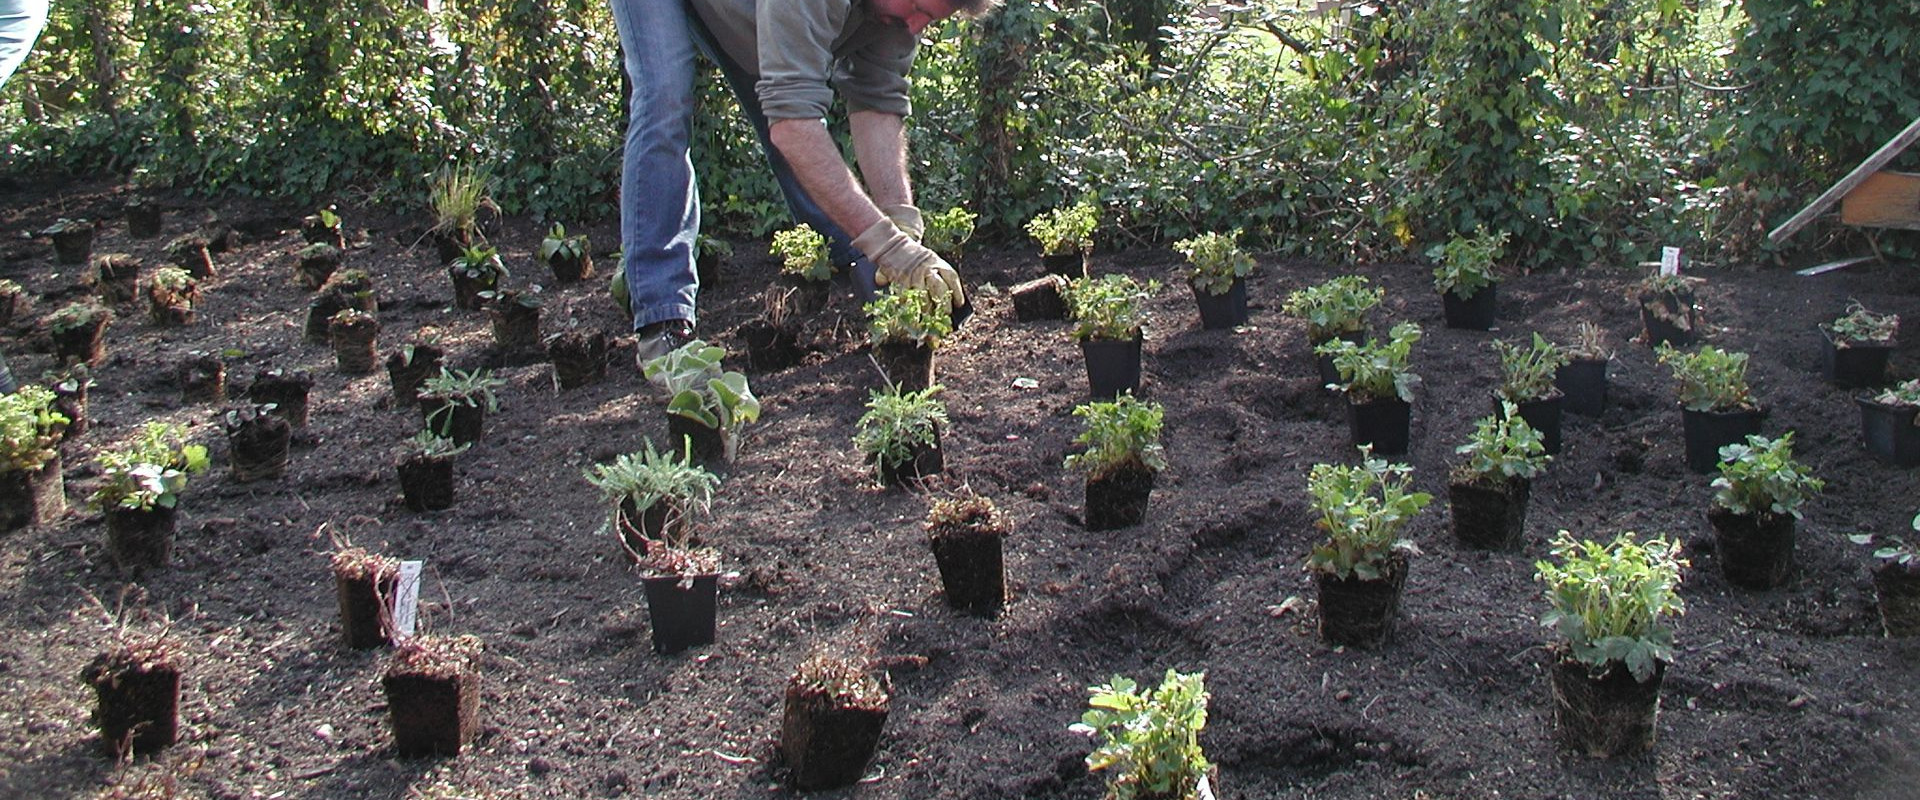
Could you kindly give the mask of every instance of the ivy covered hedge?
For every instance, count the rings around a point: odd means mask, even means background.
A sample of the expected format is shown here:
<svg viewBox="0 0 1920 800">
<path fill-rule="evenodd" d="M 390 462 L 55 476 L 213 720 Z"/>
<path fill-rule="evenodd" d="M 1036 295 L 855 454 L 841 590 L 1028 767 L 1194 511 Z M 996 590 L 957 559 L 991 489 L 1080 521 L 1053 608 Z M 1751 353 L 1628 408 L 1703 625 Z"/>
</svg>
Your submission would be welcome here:
<svg viewBox="0 0 1920 800">
<path fill-rule="evenodd" d="M 985 234 L 1013 238 L 1033 213 L 1085 197 L 1099 199 L 1109 241 L 1165 241 L 1237 226 L 1254 247 L 1325 258 L 1402 258 L 1479 224 L 1514 233 L 1510 256 L 1530 264 L 1625 264 L 1646 259 L 1659 245 L 1680 244 L 1700 257 L 1754 258 L 1767 230 L 1920 114 L 1918 0 L 1354 0 L 1336 5 L 1296 0 L 1111 0 L 1105 3 L 1014 0 L 986 21 L 942 24 L 916 67 L 915 175 L 928 208 L 964 203 L 980 213 Z M 624 76 L 606 0 L 341 0 L 203 0 L 191 4 L 79 0 L 59 4 L 35 55 L 0 95 L 0 154 L 13 169 L 60 168 L 212 192 L 243 191 L 309 203 L 340 194 L 420 203 L 428 174 L 451 159 L 487 167 L 507 210 L 569 221 L 612 217 L 624 113 Z M 790 225 L 754 140 L 716 76 L 706 75 L 695 137 L 709 224 L 757 235 Z M 1795 247 L 1852 246 L 1833 237 L 1802 235 Z M 1912 245 L 1883 234 L 1882 247 Z"/>
</svg>

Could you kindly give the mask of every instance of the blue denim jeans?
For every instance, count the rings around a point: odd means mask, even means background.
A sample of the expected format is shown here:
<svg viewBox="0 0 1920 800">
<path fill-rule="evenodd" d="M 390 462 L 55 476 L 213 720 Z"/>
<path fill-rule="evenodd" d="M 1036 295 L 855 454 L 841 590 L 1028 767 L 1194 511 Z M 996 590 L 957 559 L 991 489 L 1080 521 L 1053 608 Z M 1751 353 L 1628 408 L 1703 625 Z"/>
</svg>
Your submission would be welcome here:
<svg viewBox="0 0 1920 800">
<path fill-rule="evenodd" d="M 34 43 L 45 24 L 49 6 L 48 0 L 0 0 L 0 86 L 4 84 L 27 57 Z"/>
<path fill-rule="evenodd" d="M 690 142 L 695 105 L 694 84 L 696 50 L 715 62 L 759 136 L 765 155 L 794 217 L 827 237 L 835 264 L 853 264 L 856 284 L 871 296 L 873 267 L 851 247 L 851 236 L 830 221 L 799 184 L 787 163 L 768 140 L 768 125 L 755 92 L 753 77 L 716 46 L 710 33 L 685 0 L 610 0 L 633 90 L 624 147 L 620 195 L 623 266 L 631 300 L 633 328 L 672 319 L 696 320 L 697 277 L 693 248 L 701 219 Z"/>
</svg>

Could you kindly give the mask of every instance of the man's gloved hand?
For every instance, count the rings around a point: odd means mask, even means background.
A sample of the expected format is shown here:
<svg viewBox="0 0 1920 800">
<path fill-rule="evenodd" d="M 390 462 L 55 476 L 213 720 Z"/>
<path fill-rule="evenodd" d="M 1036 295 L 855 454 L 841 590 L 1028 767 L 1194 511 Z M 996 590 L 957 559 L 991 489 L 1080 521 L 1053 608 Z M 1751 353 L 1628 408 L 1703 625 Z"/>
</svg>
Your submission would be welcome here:
<svg viewBox="0 0 1920 800">
<path fill-rule="evenodd" d="M 881 205 L 880 210 L 904 233 L 918 243 L 924 239 L 925 225 L 921 211 L 915 206 L 907 204 Z"/>
<path fill-rule="evenodd" d="M 964 295 L 957 272 L 937 254 L 913 240 L 890 219 L 882 219 L 854 239 L 852 244 L 876 265 L 875 283 L 880 286 L 894 285 L 925 290 L 935 299 L 957 306 L 964 302 Z"/>
</svg>

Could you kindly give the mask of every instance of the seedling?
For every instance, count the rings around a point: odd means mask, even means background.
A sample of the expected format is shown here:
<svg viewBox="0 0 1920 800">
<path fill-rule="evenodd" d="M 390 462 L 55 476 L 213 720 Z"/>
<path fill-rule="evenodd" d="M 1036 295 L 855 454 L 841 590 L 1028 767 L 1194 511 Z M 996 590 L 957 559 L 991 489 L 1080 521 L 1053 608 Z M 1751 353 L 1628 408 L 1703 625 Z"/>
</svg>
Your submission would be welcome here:
<svg viewBox="0 0 1920 800">
<path fill-rule="evenodd" d="M 880 296 L 864 307 L 869 319 L 868 327 L 870 340 L 874 345 L 897 343 L 922 345 L 930 349 L 937 348 L 952 331 L 952 316 L 945 304 L 936 301 L 923 289 L 895 289 Z"/>
<path fill-rule="evenodd" d="M 70 420 L 52 407 L 56 397 L 54 391 L 29 383 L 10 393 L 0 394 L 0 472 L 37 472 L 59 454 L 58 445 Z"/>
<path fill-rule="evenodd" d="M 1868 310 L 1857 301 L 1849 302 L 1845 315 L 1819 325 L 1836 347 L 1871 346 L 1884 347 L 1892 344 L 1898 332 L 1899 316 L 1894 314 L 1877 314 Z"/>
<path fill-rule="evenodd" d="M 595 465 L 584 473 L 589 483 L 599 490 L 608 507 L 608 518 L 601 531 L 620 535 L 622 542 L 627 542 L 626 534 L 644 529 L 628 514 L 643 514 L 658 505 L 668 514 L 661 531 L 651 531 L 672 547 L 683 548 L 687 545 L 687 527 L 684 523 L 694 515 L 707 513 L 720 481 L 719 477 L 692 462 L 690 446 L 679 451 L 657 451 L 649 440 L 642 451 L 618 456 L 611 464 Z M 634 552 L 637 561 L 645 554 Z"/>
<path fill-rule="evenodd" d="M 1492 267 L 1502 255 L 1510 234 L 1506 231 L 1490 232 L 1482 225 L 1470 236 L 1455 234 L 1446 243 L 1429 248 L 1426 255 L 1440 263 L 1433 272 L 1437 292 L 1452 294 L 1462 299 L 1472 298 L 1481 289 L 1499 281 Z"/>
<path fill-rule="evenodd" d="M 1688 354 L 1663 343 L 1656 350 L 1659 362 L 1669 366 L 1679 384 L 1678 390 L 1680 402 L 1686 409 L 1696 411 L 1724 412 L 1753 409 L 1754 405 L 1746 377 L 1748 353 L 1728 352 L 1709 345 L 1702 346 L 1696 353 Z"/>
<path fill-rule="evenodd" d="M 538 251 L 539 260 L 544 263 L 550 263 L 556 260 L 577 262 L 587 256 L 590 251 L 588 236 L 584 234 L 569 236 L 563 224 L 556 222 L 543 239 Z"/>
<path fill-rule="evenodd" d="M 737 430 L 738 426 L 753 422 L 759 417 L 761 405 L 751 391 L 745 374 L 734 371 L 722 371 L 721 362 L 726 350 L 697 339 L 646 363 L 642 371 L 647 379 L 663 387 L 670 397 L 666 412 L 691 419 L 716 430 Z"/>
<path fill-rule="evenodd" d="M 1824 482 L 1808 473 L 1804 466 L 1794 460 L 1791 447 L 1793 434 L 1789 432 L 1775 439 L 1755 435 L 1747 437 L 1745 442 L 1720 447 L 1719 476 L 1713 482 L 1715 504 L 1733 513 L 1745 515 L 1790 514 L 1796 519 L 1801 517 L 1800 507 L 1812 496 L 1823 489 Z"/>
<path fill-rule="evenodd" d="M 1460 483 L 1489 484 L 1517 478 L 1530 480 L 1540 474 L 1551 457 L 1546 454 L 1543 436 L 1519 416 L 1518 409 L 1511 401 L 1503 401 L 1503 412 L 1481 418 L 1466 443 L 1456 448 L 1456 453 L 1467 456 L 1467 461 L 1455 470 L 1454 481 Z"/>
<path fill-rule="evenodd" d="M 1166 468 L 1160 437 L 1164 420 L 1164 408 L 1156 403 L 1142 403 L 1129 394 L 1123 394 L 1112 401 L 1090 401 L 1075 408 L 1072 414 L 1085 420 L 1087 427 L 1074 441 L 1087 446 L 1084 452 L 1067 455 L 1065 468 L 1086 471 L 1092 479 L 1100 479 L 1128 469 L 1157 472 Z"/>
<path fill-rule="evenodd" d="M 477 167 L 453 165 L 434 174 L 430 188 L 430 199 L 435 216 L 434 233 L 468 242 L 479 234 L 478 213 L 484 207 L 493 207 L 493 202 L 489 195 L 490 176 Z"/>
<path fill-rule="evenodd" d="M 878 475 L 882 476 L 913 460 L 916 450 L 934 446 L 940 430 L 949 424 L 945 405 L 933 397 L 944 388 L 936 384 L 921 391 L 901 391 L 899 385 L 891 385 L 881 390 L 874 390 L 866 406 L 867 410 L 859 420 L 853 442 L 857 450 L 872 462 Z"/>
<path fill-rule="evenodd" d="M 1113 770 L 1108 781 L 1109 800 L 1191 799 L 1199 796 L 1199 786 L 1211 769 L 1196 736 L 1205 727 L 1209 697 L 1202 673 L 1183 674 L 1169 668 L 1159 688 L 1143 691 L 1131 678 L 1115 675 L 1108 683 L 1090 687 L 1089 710 L 1069 730 L 1101 738 L 1100 744 L 1085 758 L 1090 771 Z"/>
<path fill-rule="evenodd" d="M 1367 277 L 1348 275 L 1335 278 L 1327 282 L 1290 293 L 1283 304 L 1283 310 L 1290 315 L 1303 319 L 1308 324 L 1308 340 L 1316 345 L 1343 335 L 1365 331 L 1367 311 L 1379 304 L 1384 295 L 1384 290 L 1370 287 Z"/>
<path fill-rule="evenodd" d="M 1141 333 L 1143 322 L 1141 303 L 1162 287 L 1158 281 L 1150 281 L 1143 286 L 1129 276 L 1111 274 L 1096 278 L 1080 278 L 1070 281 L 1066 296 L 1069 306 L 1069 317 L 1074 320 L 1073 336 L 1079 340 L 1100 340 L 1121 341 L 1133 339 Z"/>
<path fill-rule="evenodd" d="M 1328 388 L 1345 392 L 1352 402 L 1361 403 L 1393 398 L 1408 402 L 1413 400 L 1412 390 L 1420 383 L 1420 377 L 1410 372 L 1409 364 L 1412 345 L 1422 336 L 1422 330 L 1415 322 L 1403 322 L 1393 326 L 1385 343 L 1370 338 L 1364 345 L 1341 339 L 1331 339 L 1317 346 L 1315 353 L 1331 356 L 1341 381 L 1328 384 Z"/>
<path fill-rule="evenodd" d="M 1196 291 L 1209 295 L 1223 295 L 1230 291 L 1235 280 L 1247 278 L 1252 272 L 1255 265 L 1253 257 L 1242 250 L 1236 242 L 1242 231 L 1235 229 L 1228 233 L 1208 233 L 1174 243 L 1174 248 L 1186 257 L 1190 266 L 1188 281 Z"/>
<path fill-rule="evenodd" d="M 957 206 L 946 211 L 928 215 L 924 218 L 925 228 L 921 243 L 935 252 L 950 256 L 957 253 L 971 238 L 975 231 L 977 214 Z"/>
<path fill-rule="evenodd" d="M 1413 467 L 1373 457 L 1370 447 L 1362 446 L 1362 465 L 1315 464 L 1308 477 L 1309 507 L 1319 516 L 1315 524 L 1329 538 L 1310 552 L 1307 569 L 1341 579 L 1377 580 L 1385 576 L 1383 570 L 1397 553 L 1417 553 L 1417 548 L 1400 534 L 1408 522 L 1431 501 L 1431 494 L 1411 491 Z"/>
<path fill-rule="evenodd" d="M 484 287 L 493 287 L 509 274 L 496 248 L 484 245 L 476 245 L 465 249 L 463 253 L 449 264 L 448 272 L 451 277 L 462 278 L 475 282 Z"/>
<path fill-rule="evenodd" d="M 1891 565 L 1910 568 L 1920 563 L 1920 547 L 1908 540 L 1897 536 L 1888 536 L 1883 539 L 1871 555 Z M 1876 537 L 1872 533 L 1849 534 L 1848 539 L 1857 544 L 1868 546 L 1874 546 Z M 1920 533 L 1920 515 L 1916 515 L 1909 525 L 1915 533 Z"/>
<path fill-rule="evenodd" d="M 1610 361 L 1612 354 L 1605 346 L 1602 331 L 1597 324 L 1583 320 L 1577 325 L 1573 341 L 1562 349 L 1569 360 L 1580 361 Z"/>
<path fill-rule="evenodd" d="M 1874 402 L 1884 405 L 1906 408 L 1913 408 L 1920 407 L 1920 379 L 1913 379 L 1898 384 L 1890 388 L 1883 390 L 1873 397 Z"/>
<path fill-rule="evenodd" d="M 203 470 L 209 465 L 205 446 L 187 443 L 185 426 L 150 420 L 130 444 L 124 448 L 102 452 L 97 460 L 103 481 L 88 502 L 96 508 L 116 508 L 146 511 L 156 508 L 174 508 L 191 475 Z"/>
<path fill-rule="evenodd" d="M 1040 214 L 1027 223 L 1026 231 L 1040 245 L 1043 255 L 1051 256 L 1090 252 L 1094 245 L 1093 234 L 1098 225 L 1098 208 L 1090 202 L 1082 202 L 1070 207 L 1054 210 Z"/>
<path fill-rule="evenodd" d="M 1496 393 L 1505 401 L 1517 403 L 1548 398 L 1556 391 L 1555 381 L 1556 371 L 1570 362 L 1567 355 L 1559 348 L 1536 332 L 1532 337 L 1530 348 L 1522 348 L 1504 340 L 1495 340 L 1491 345 L 1498 355 L 1501 364 L 1503 377 Z"/>
<path fill-rule="evenodd" d="M 1631 532 L 1622 534 L 1606 545 L 1574 538 L 1567 530 L 1560 530 L 1552 546 L 1552 553 L 1562 563 L 1536 562 L 1536 575 L 1546 586 L 1550 606 L 1541 624 L 1555 628 L 1567 641 L 1573 658 L 1602 673 L 1614 662 L 1623 663 L 1638 682 L 1652 678 L 1658 663 L 1672 659 L 1672 630 L 1664 620 L 1684 612 L 1685 605 L 1677 590 L 1686 561 L 1681 555 L 1681 542 L 1658 537 L 1641 544 Z"/>
<path fill-rule="evenodd" d="M 793 228 L 777 232 L 773 235 L 770 250 L 782 259 L 781 272 L 807 281 L 822 282 L 829 280 L 834 271 L 826 238 L 804 223 Z"/>
</svg>

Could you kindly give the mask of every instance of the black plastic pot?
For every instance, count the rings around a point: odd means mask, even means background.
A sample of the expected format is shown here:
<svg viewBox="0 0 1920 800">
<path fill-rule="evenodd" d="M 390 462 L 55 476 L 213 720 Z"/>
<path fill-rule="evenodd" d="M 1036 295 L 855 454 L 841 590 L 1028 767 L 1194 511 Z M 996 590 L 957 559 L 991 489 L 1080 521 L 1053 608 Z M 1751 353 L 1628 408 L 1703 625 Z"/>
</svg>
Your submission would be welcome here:
<svg viewBox="0 0 1920 800">
<path fill-rule="evenodd" d="M 1315 355 L 1317 368 L 1322 384 L 1339 384 L 1340 377 L 1333 355 L 1320 355 L 1316 351 Z M 1365 331 L 1353 331 L 1336 335 L 1334 339 L 1347 341 L 1357 345 L 1365 342 Z M 1310 351 L 1317 349 L 1317 345 L 1325 342 L 1310 342 Z"/>
<path fill-rule="evenodd" d="M 1557 389 L 1555 393 L 1543 398 L 1517 402 L 1519 417 L 1541 434 L 1544 452 L 1549 455 L 1558 455 L 1562 448 L 1564 397 Z M 1497 392 L 1494 396 L 1493 408 L 1496 414 L 1503 414 L 1505 409 Z"/>
<path fill-rule="evenodd" d="M 781 750 L 794 788 L 803 791 L 850 786 L 859 780 L 876 750 L 888 716 L 888 707 L 868 708 L 841 706 L 833 696 L 789 685 L 786 691 L 781 732 Z"/>
<path fill-rule="evenodd" d="M 1722 573 L 1730 584 L 1747 589 L 1767 589 L 1785 585 L 1793 571 L 1797 520 L 1792 514 L 1738 514 L 1716 506 L 1707 514 L 1714 533 L 1715 552 Z"/>
<path fill-rule="evenodd" d="M 935 369 L 935 352 L 930 346 L 916 342 L 889 342 L 873 345 L 872 354 L 887 382 L 898 386 L 902 393 L 923 391 L 933 384 Z"/>
<path fill-rule="evenodd" d="M 156 506 L 146 510 L 116 507 L 110 508 L 105 512 L 109 555 L 119 568 L 135 573 L 165 567 L 170 559 L 176 527 L 176 509 Z"/>
<path fill-rule="evenodd" d="M 667 413 L 668 445 L 678 451 L 683 447 L 682 441 L 691 441 L 691 462 L 717 475 L 723 477 L 731 473 L 737 455 L 738 437 L 733 431 L 708 427 L 696 420 L 677 414 Z"/>
<path fill-rule="evenodd" d="M 1920 637 L 1920 564 L 1905 565 L 1895 562 L 1887 562 L 1874 571 L 1872 577 L 1877 597 L 1877 603 L 1884 630 L 1889 637 Z"/>
<path fill-rule="evenodd" d="M 1144 466 L 1135 465 L 1117 469 L 1105 476 L 1088 478 L 1085 487 L 1085 528 L 1090 531 L 1110 530 L 1136 526 L 1143 523 L 1157 476 L 1154 471 Z"/>
<path fill-rule="evenodd" d="M 423 400 L 421 407 L 425 428 L 438 436 L 451 439 L 457 444 L 475 444 L 483 436 L 486 411 L 483 406 L 448 400 L 443 400 L 436 402 Z"/>
<path fill-rule="evenodd" d="M 605 334 L 600 331 L 575 331 L 562 332 L 549 338 L 546 345 L 548 358 L 553 366 L 554 381 L 558 390 L 564 391 L 601 382 L 605 379 L 608 361 L 608 346 Z"/>
<path fill-rule="evenodd" d="M 1572 361 L 1556 370 L 1555 385 L 1563 394 L 1562 408 L 1564 412 L 1583 416 L 1599 417 L 1604 414 L 1608 400 L 1608 359 L 1586 359 Z"/>
<path fill-rule="evenodd" d="M 1682 408 L 1685 461 L 1688 468 L 1697 473 L 1711 473 L 1717 468 L 1720 448 L 1726 445 L 1744 442 L 1748 436 L 1760 434 L 1766 412 L 1760 409 L 1729 411 L 1701 411 Z"/>
<path fill-rule="evenodd" d="M 680 576 L 650 576 L 642 578 L 643 589 L 648 604 L 654 651 L 660 654 L 672 654 L 694 647 L 712 644 L 716 640 L 718 574 L 693 575 L 684 582 Z"/>
<path fill-rule="evenodd" d="M 52 241 L 58 262 L 63 265 L 78 265 L 87 263 L 92 251 L 95 230 L 92 224 L 82 225 L 51 235 Z"/>
<path fill-rule="evenodd" d="M 1041 258 L 1044 271 L 1048 274 L 1061 276 L 1070 280 L 1084 278 L 1089 274 L 1088 264 L 1091 254 L 1082 252 L 1055 255 L 1043 255 Z"/>
<path fill-rule="evenodd" d="M 418 390 L 426 379 L 437 374 L 442 365 L 445 355 L 442 349 L 434 345 L 414 344 L 412 348 L 410 361 L 405 350 L 397 349 L 390 354 L 385 362 L 392 389 L 395 406 L 404 408 L 408 405 L 419 406 Z"/>
<path fill-rule="evenodd" d="M 930 537 L 929 544 L 934 554 L 948 606 L 957 610 L 991 617 L 1000 610 L 1005 600 L 1004 537 L 998 532 L 984 532 L 964 529 Z"/>
<path fill-rule="evenodd" d="M 890 485 L 907 484 L 914 480 L 929 477 L 944 471 L 944 452 L 941 447 L 940 433 L 936 429 L 934 441 L 930 444 L 914 447 L 903 461 L 896 463 L 883 460 L 875 466 L 880 483 Z"/>
<path fill-rule="evenodd" d="M 1655 347 L 1663 343 L 1676 347 L 1685 347 L 1694 343 L 1698 326 L 1698 310 L 1690 296 L 1679 298 L 1664 295 L 1652 296 L 1643 295 L 1640 300 L 1641 307 L 1640 312 L 1648 346 Z M 1655 313 L 1654 308 L 1663 309 L 1660 313 Z"/>
<path fill-rule="evenodd" d="M 1209 294 L 1196 287 L 1192 287 L 1203 329 L 1212 330 L 1228 329 L 1245 324 L 1248 320 L 1247 292 L 1244 279 L 1235 278 L 1228 292 L 1219 295 Z"/>
<path fill-rule="evenodd" d="M 1368 580 L 1354 576 L 1342 579 L 1326 573 L 1315 573 L 1315 580 L 1319 598 L 1320 634 L 1328 645 L 1373 648 L 1385 643 L 1391 636 L 1408 571 L 1406 556 L 1397 554 L 1390 558 L 1380 578 Z"/>
<path fill-rule="evenodd" d="M 0 470 L 0 534 L 33 525 L 48 523 L 58 519 L 66 510 L 61 456 L 57 452 L 38 470 Z"/>
<path fill-rule="evenodd" d="M 438 511 L 450 508 L 455 502 L 454 456 L 429 456 L 413 454 L 396 463 L 396 475 L 402 491 L 404 505 L 409 509 L 418 512 Z"/>
<path fill-rule="evenodd" d="M 1113 399 L 1123 392 L 1138 393 L 1141 380 L 1141 358 L 1143 334 L 1137 332 L 1131 340 L 1082 340 L 1080 344 L 1084 355 L 1090 390 L 1092 399 L 1106 400 Z"/>
<path fill-rule="evenodd" d="M 83 676 L 96 693 L 94 721 L 100 730 L 103 748 L 112 756 L 119 758 L 132 754 L 151 754 L 174 744 L 177 737 L 181 676 L 176 666 L 162 664 L 143 669 L 119 669 L 109 672 L 96 662 Z"/>
<path fill-rule="evenodd" d="M 1380 455 L 1401 455 L 1408 451 L 1410 443 L 1411 404 L 1397 398 L 1381 398 L 1362 403 L 1354 402 L 1350 397 L 1347 405 L 1351 441 L 1355 446 L 1372 445 L 1374 453 Z"/>
<path fill-rule="evenodd" d="M 1657 662 L 1653 675 L 1644 683 L 1638 682 L 1622 662 L 1610 662 L 1606 670 L 1597 675 L 1585 664 L 1564 655 L 1556 659 L 1549 672 L 1553 698 L 1553 721 L 1560 739 L 1569 747 L 1593 757 L 1608 758 L 1646 752 L 1655 742 L 1660 687 L 1666 668 L 1665 662 Z"/>
<path fill-rule="evenodd" d="M 1444 319 L 1447 327 L 1453 329 L 1489 331 L 1495 324 L 1497 306 L 1497 283 L 1478 288 L 1470 297 L 1463 297 L 1452 291 L 1442 293 Z"/>
<path fill-rule="evenodd" d="M 1449 502 L 1455 536 L 1465 546 L 1476 549 L 1503 551 L 1518 550 L 1523 542 L 1531 482 L 1524 478 L 1513 478 L 1491 485 L 1449 483 Z"/>
<path fill-rule="evenodd" d="M 1016 320 L 1020 322 L 1064 319 L 1068 310 L 1062 292 L 1066 285 L 1065 279 L 1058 275 L 1051 274 L 1016 285 L 1009 290 L 1012 297 Z"/>
<path fill-rule="evenodd" d="M 162 228 L 162 210 L 158 204 L 144 199 L 137 199 L 128 203 L 125 210 L 129 236 L 138 239 L 146 239 L 158 236 Z"/>
<path fill-rule="evenodd" d="M 1873 345 L 1853 344 L 1841 348 L 1823 330 L 1820 358 L 1823 374 L 1828 381 L 1837 387 L 1847 389 L 1875 387 L 1886 383 L 1888 358 L 1893 349 L 1893 345 Z"/>
<path fill-rule="evenodd" d="M 1855 397 L 1861 413 L 1861 428 L 1864 445 L 1867 451 L 1884 462 L 1904 468 L 1920 466 L 1920 427 L 1916 427 L 1916 415 L 1920 413 L 1920 408 L 1908 407 L 1880 403 L 1867 396 Z"/>
</svg>

